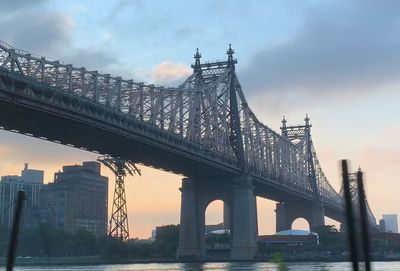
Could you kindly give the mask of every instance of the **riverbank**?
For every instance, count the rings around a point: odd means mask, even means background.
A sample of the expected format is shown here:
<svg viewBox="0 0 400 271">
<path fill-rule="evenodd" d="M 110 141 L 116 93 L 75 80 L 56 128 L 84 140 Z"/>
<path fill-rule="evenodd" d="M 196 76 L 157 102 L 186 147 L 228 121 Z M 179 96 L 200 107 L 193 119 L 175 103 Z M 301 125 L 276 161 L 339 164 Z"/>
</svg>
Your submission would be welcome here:
<svg viewBox="0 0 400 271">
<path fill-rule="evenodd" d="M 73 256 L 69 257 L 17 257 L 15 260 L 15 266 L 26 266 L 49 265 L 90 265 L 113 264 L 123 264 L 146 263 L 175 263 L 179 262 L 175 259 L 113 259 L 102 259 L 98 256 Z M 3 256 L 0 259 L 0 266 L 5 266 L 6 260 Z"/>
</svg>

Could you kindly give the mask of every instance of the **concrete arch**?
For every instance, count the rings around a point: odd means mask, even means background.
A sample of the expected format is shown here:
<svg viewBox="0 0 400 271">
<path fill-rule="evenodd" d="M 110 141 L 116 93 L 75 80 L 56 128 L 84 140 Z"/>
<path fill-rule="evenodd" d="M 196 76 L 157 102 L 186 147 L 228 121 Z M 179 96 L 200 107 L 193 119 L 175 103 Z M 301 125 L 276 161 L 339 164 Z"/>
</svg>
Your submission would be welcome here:
<svg viewBox="0 0 400 271">
<path fill-rule="evenodd" d="M 206 209 L 212 204 L 215 202 L 220 201 L 224 204 L 227 204 L 227 199 L 226 199 L 222 197 L 218 197 L 214 198 L 210 200 L 207 203 L 206 201 L 206 205 L 205 209 Z"/>
<path fill-rule="evenodd" d="M 209 224 L 211 224 L 222 223 L 223 217 L 223 211 L 224 201 L 220 199 L 216 199 L 208 203 L 204 211 L 205 211 L 206 225 Z M 221 218 L 214 218 L 214 216 L 218 215 L 221 214 Z"/>
<path fill-rule="evenodd" d="M 230 254 L 231 259 L 240 260 L 245 260 L 252 259 L 255 254 L 257 248 L 256 243 L 257 228 L 256 219 L 256 202 L 253 189 L 250 178 L 241 176 L 232 180 L 227 179 L 217 180 L 201 180 L 186 178 L 182 180 L 181 195 L 182 195 L 181 206 L 180 238 L 178 250 L 178 257 L 181 259 L 203 259 L 206 251 L 205 240 L 205 213 L 208 205 L 215 200 L 220 200 L 224 202 L 227 208 L 225 221 L 229 221 L 231 244 Z"/>
<path fill-rule="evenodd" d="M 212 235 L 209 233 L 217 230 L 230 230 L 226 224 L 226 220 L 230 220 L 229 208 L 227 205 L 227 203 L 220 199 L 215 199 L 207 204 L 204 211 L 205 218 L 204 233 L 204 246 L 206 250 L 205 252 L 208 257 L 208 249 L 222 248 L 230 250 L 232 241 L 231 234 L 225 235 L 223 239 L 217 237 L 221 236 Z M 223 253 L 227 253 L 226 251 Z"/>
<path fill-rule="evenodd" d="M 201 255 L 204 257 L 206 254 L 206 244 L 205 235 L 206 231 L 205 227 L 206 223 L 206 215 L 207 207 L 214 202 L 219 200 L 223 202 L 224 206 L 227 206 L 228 213 L 224 213 L 223 216 L 224 220 L 226 219 L 229 226 L 231 218 L 229 211 L 229 207 L 232 201 L 231 198 L 231 188 L 223 184 L 215 185 L 215 183 L 210 183 L 206 185 L 203 183 L 197 190 L 197 198 L 199 211 L 198 212 L 198 218 L 199 236 L 198 238 L 200 246 Z"/>
<path fill-rule="evenodd" d="M 220 198 L 216 198 L 208 202 L 205 207 L 204 211 L 206 226 L 207 224 L 207 211 L 210 206 L 216 202 L 222 202 L 222 221 L 217 221 L 223 223 L 223 229 L 230 229 L 229 224 L 230 226 L 230 212 L 229 203 L 227 200 L 227 199 Z"/>
<path fill-rule="evenodd" d="M 291 223 L 291 229 L 296 230 L 294 229 L 302 230 L 306 230 L 311 231 L 311 226 L 310 222 L 307 218 L 303 217 L 297 217 L 299 218 L 295 218 Z M 306 227 L 301 226 L 297 226 L 296 223 L 305 224 L 306 224 Z"/>
<path fill-rule="evenodd" d="M 323 208 L 320 204 L 316 203 L 311 204 L 298 202 L 284 202 L 276 204 L 276 231 L 291 230 L 294 221 L 299 218 L 303 218 L 309 223 L 310 232 L 322 225 L 324 225 L 324 212 Z"/>
</svg>

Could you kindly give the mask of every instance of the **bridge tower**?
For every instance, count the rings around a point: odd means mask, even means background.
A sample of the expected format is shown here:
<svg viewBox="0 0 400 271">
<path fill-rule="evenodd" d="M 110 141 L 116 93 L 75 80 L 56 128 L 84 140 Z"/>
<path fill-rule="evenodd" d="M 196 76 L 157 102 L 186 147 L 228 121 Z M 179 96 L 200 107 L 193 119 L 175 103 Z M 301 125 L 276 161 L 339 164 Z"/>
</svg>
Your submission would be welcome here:
<svg viewBox="0 0 400 271">
<path fill-rule="evenodd" d="M 359 185 L 361 181 L 358 177 L 363 175 L 363 170 L 362 172 L 361 167 L 359 167 L 357 171 L 353 173 L 349 173 L 349 185 L 351 198 L 352 200 L 352 204 L 354 208 L 354 212 L 356 217 L 359 216 L 360 208 L 360 197 L 359 199 L 360 190 Z M 368 220 L 369 226 L 373 228 L 377 227 L 376 219 L 369 205 L 368 200 L 369 199 L 365 198 L 366 209 Z M 344 195 L 344 190 L 343 183 L 339 192 L 340 195 Z M 341 225 L 341 228 L 345 229 L 345 227 Z"/>
<path fill-rule="evenodd" d="M 276 231 L 288 230 L 292 228 L 292 223 L 298 218 L 304 218 L 310 224 L 310 230 L 313 230 L 320 226 L 324 225 L 324 209 L 320 199 L 320 194 L 317 181 L 316 168 L 317 161 L 315 157 L 315 153 L 311 137 L 311 127 L 310 120 L 307 114 L 306 115 L 304 125 L 287 126 L 287 120 L 283 116 L 281 131 L 282 136 L 288 139 L 299 148 L 306 158 L 304 162 L 305 164 L 305 172 L 308 177 L 308 183 L 304 184 L 306 187 L 310 187 L 315 199 L 313 203 L 297 201 L 287 200 L 276 204 Z"/>
<path fill-rule="evenodd" d="M 240 94 L 238 88 L 239 84 L 235 74 L 235 66 L 237 62 L 233 57 L 234 51 L 230 44 L 227 52 L 228 60 L 202 64 L 200 62 L 200 55 L 197 51 L 194 57 L 196 62 L 192 67 L 197 80 L 209 80 L 214 76 L 212 70 L 227 69 L 226 90 L 221 96 L 225 95 L 221 102 L 227 105 L 227 111 L 223 121 L 228 123 L 229 139 L 229 145 L 236 159 L 237 166 L 241 169 L 241 173 L 227 177 L 210 177 L 206 179 L 200 179 L 195 176 L 191 176 L 182 180 L 181 195 L 181 214 L 179 247 L 177 253 L 179 259 L 202 259 L 206 256 L 205 233 L 205 212 L 208 204 L 215 200 L 222 200 L 224 204 L 224 228 L 230 230 L 230 259 L 235 260 L 252 260 L 257 250 L 256 238 L 257 234 L 257 222 L 256 199 L 251 177 L 247 173 L 247 164 L 243 144 L 243 138 L 241 125 Z"/>
<path fill-rule="evenodd" d="M 136 173 L 140 175 L 140 171 L 133 162 L 110 157 L 108 156 L 102 156 L 98 158 L 99 163 L 100 162 L 110 169 L 115 175 L 115 186 L 112 207 L 111 218 L 110 218 L 108 235 L 114 237 L 123 241 L 126 241 L 129 237 L 129 229 L 127 211 L 126 197 L 125 190 L 125 178 L 128 174 L 133 176 Z"/>
</svg>

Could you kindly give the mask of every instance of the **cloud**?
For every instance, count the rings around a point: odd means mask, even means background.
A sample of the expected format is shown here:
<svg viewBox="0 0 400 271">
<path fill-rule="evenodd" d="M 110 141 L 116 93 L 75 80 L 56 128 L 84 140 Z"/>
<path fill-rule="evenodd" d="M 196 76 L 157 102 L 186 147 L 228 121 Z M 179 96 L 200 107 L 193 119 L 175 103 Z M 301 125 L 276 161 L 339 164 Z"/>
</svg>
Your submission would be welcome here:
<svg viewBox="0 0 400 271">
<path fill-rule="evenodd" d="M 86 6 L 78 3 L 76 3 L 71 5 L 70 10 L 73 14 L 86 13 L 88 12 L 88 10 Z"/>
<path fill-rule="evenodd" d="M 73 27 L 73 20 L 69 17 L 60 13 L 46 10 L 38 13 L 34 7 L 28 11 L 26 7 L 23 12 L 18 12 L 13 15 L 8 17 L 0 22 L 0 35 L 1 39 L 11 44 L 15 47 L 23 49 L 29 49 L 32 53 L 46 55 L 54 55 L 63 50 L 67 51 L 70 46 L 70 37 Z"/>
<path fill-rule="evenodd" d="M 83 66 L 90 70 L 101 70 L 105 73 L 113 73 L 113 75 L 127 75 L 122 66 L 112 52 L 103 48 L 101 43 L 95 46 L 90 46 L 83 48 L 78 48 L 73 46 L 73 37 L 75 25 L 73 18 L 63 13 L 49 9 L 47 5 L 40 5 L 41 11 L 38 10 L 39 7 L 34 5 L 20 5 L 10 6 L 11 15 L 0 21 L 0 39 L 17 48 L 26 50 L 35 55 L 45 56 L 48 60 L 59 60 L 63 63 L 72 64 L 75 66 Z M 111 33 L 104 33 L 101 39 L 105 41 L 111 38 Z"/>
<path fill-rule="evenodd" d="M 175 63 L 168 61 L 164 61 L 157 65 L 152 69 L 150 73 L 150 77 L 155 83 L 163 85 L 175 85 L 182 81 L 192 73 L 192 70 L 186 65 L 182 63 Z"/>
<path fill-rule="evenodd" d="M 103 73 L 109 73 L 115 76 L 120 76 L 129 79 L 133 77 L 130 71 L 132 68 L 124 66 L 114 53 L 105 47 L 105 43 L 95 45 L 82 48 L 77 48 L 73 46 L 73 42 L 74 21 L 70 16 L 54 11 L 50 10 L 44 5 L 40 17 L 36 7 L 25 7 L 23 12 L 19 12 L 23 7 L 15 7 L 15 13 L 4 20 L 0 21 L 0 38 L 15 47 L 29 51 L 33 54 L 45 56 L 48 60 L 59 60 L 63 63 L 84 67 L 89 70 L 98 70 Z M 166 61 L 157 65 L 151 70 L 136 68 L 135 71 L 139 71 L 139 75 L 137 79 L 141 77 L 146 81 L 163 85 L 175 85 L 184 80 L 191 72 L 190 68 L 181 63 L 175 63 Z M 106 32 L 101 37 L 104 43 L 112 37 L 112 33 Z M 122 4 L 127 5 L 124 0 Z M 13 28 L 13 32 L 8 30 Z"/>
<path fill-rule="evenodd" d="M 13 14 L 13 13 L 32 8 L 33 7 L 41 5 L 43 3 L 48 2 L 48 0 L 34 0 L 36 1 L 28 0 L 17 0 L 19 1 L 13 0 L 1 0 L 1 5 L 0 14 Z"/>
<path fill-rule="evenodd" d="M 104 32 L 101 36 L 101 40 L 103 41 L 107 41 L 111 39 L 112 35 L 111 33 L 107 32 L 105 34 Z"/>
<path fill-rule="evenodd" d="M 114 6 L 111 9 L 107 17 L 107 21 L 115 21 L 120 15 L 122 13 L 127 10 L 128 10 L 133 7 L 134 8 L 140 9 L 144 8 L 144 2 L 141 0 L 118 0 Z"/>
<path fill-rule="evenodd" d="M 116 58 L 106 51 L 100 48 L 76 48 L 69 52 L 67 52 L 62 56 L 63 62 L 72 64 L 75 66 L 82 66 L 90 70 L 96 70 L 101 69 L 103 73 L 109 72 L 117 67 L 119 67 L 119 63 Z"/>
<path fill-rule="evenodd" d="M 376 216 L 379 215 L 390 212 L 394 212 L 396 213 L 400 212 L 400 208 L 398 206 L 398 194 L 395 192 L 399 190 L 399 186 L 397 181 L 400 175 L 400 170 L 399 166 L 400 160 L 400 148 L 395 146 L 391 148 L 380 147 L 372 145 L 365 145 L 360 148 L 356 156 L 357 164 L 352 165 L 354 170 L 359 164 L 365 173 L 364 179 L 366 183 L 366 190 L 369 202 L 373 211 Z M 384 194 L 384 201 L 382 197 Z"/>
<path fill-rule="evenodd" d="M 2 143 L 1 145 L 0 143 L 0 157 L 6 157 L 12 154 L 13 152 L 14 154 L 15 149 L 11 146 L 7 144 Z M 2 133 L 0 130 L 0 134 Z"/>
<path fill-rule="evenodd" d="M 400 7 L 400 1 L 387 1 L 383 4 L 379 2 L 355 0 L 350 2 L 346 1 L 338 2 L 335 6 L 321 5 L 317 8 L 310 9 L 306 15 L 303 25 L 293 37 L 276 46 L 268 47 L 255 54 L 247 67 L 241 70 L 239 76 L 247 92 L 252 96 L 263 95 L 274 97 L 274 101 L 280 101 L 272 106 L 283 107 L 288 109 L 295 103 L 302 102 L 309 103 L 341 95 L 363 95 L 388 84 L 400 84 L 398 73 L 400 66 L 400 17 L 398 11 Z M 283 96 L 291 96 L 291 100 L 278 99 Z"/>
</svg>

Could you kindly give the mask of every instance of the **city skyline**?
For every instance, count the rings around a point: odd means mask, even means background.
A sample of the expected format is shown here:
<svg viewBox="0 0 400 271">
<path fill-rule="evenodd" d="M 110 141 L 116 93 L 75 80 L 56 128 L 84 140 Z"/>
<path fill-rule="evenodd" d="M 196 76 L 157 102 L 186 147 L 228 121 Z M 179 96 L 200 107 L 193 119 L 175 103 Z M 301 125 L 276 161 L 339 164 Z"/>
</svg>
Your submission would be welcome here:
<svg viewBox="0 0 400 271">
<path fill-rule="evenodd" d="M 22 215 L 22 228 L 33 228 L 42 225 L 64 230 L 69 233 L 73 233 L 81 229 L 84 229 L 99 237 L 106 235 L 108 230 L 108 178 L 101 175 L 101 164 L 97 161 L 84 161 L 82 164 L 64 165 L 61 170 L 54 173 L 54 178 L 51 182 L 44 183 L 44 171 L 36 169 L 29 168 L 29 164 L 25 163 L 20 175 L 16 174 L 1 176 L 0 187 L 0 216 L 1 224 L 9 229 L 12 227 L 15 202 L 20 190 L 25 192 L 25 197 L 26 203 Z"/>
<path fill-rule="evenodd" d="M 282 115 L 286 116 L 289 124 L 303 123 L 305 113 L 309 113 L 313 125 L 312 134 L 322 166 L 332 184 L 338 190 L 340 182 L 338 160 L 344 158 L 351 159 L 353 172 L 360 166 L 365 172 L 368 199 L 376 217 L 381 217 L 385 213 L 399 213 L 396 182 L 400 175 L 398 170 L 400 147 L 396 140 L 400 134 L 400 129 L 397 117 L 400 113 L 397 103 L 400 83 L 393 71 L 398 69 L 395 57 L 399 55 L 395 48 L 396 40 L 391 41 L 391 33 L 399 28 L 393 22 L 396 16 L 390 12 L 396 8 L 392 6 L 380 6 L 371 2 L 364 6 L 359 0 L 347 4 L 343 1 L 315 1 L 326 5 L 318 6 L 312 1 L 295 7 L 271 2 L 264 7 L 270 17 L 265 16 L 239 27 L 232 20 L 236 14 L 255 12 L 253 7 L 234 6 L 222 1 L 216 8 L 209 2 L 197 8 L 201 9 L 214 8 L 228 16 L 219 23 L 215 13 L 207 23 L 216 25 L 212 33 L 206 35 L 192 34 L 202 28 L 183 16 L 181 25 L 189 25 L 187 29 L 174 29 L 174 34 L 181 35 L 184 42 L 178 45 L 180 50 L 172 49 L 172 40 L 158 33 L 166 26 L 160 25 L 153 37 L 146 37 L 144 26 L 138 30 L 145 45 L 135 42 L 133 50 L 130 44 L 133 38 L 118 31 L 114 33 L 106 32 L 111 26 L 127 24 L 133 25 L 128 12 L 148 14 L 149 10 L 146 4 L 140 1 L 118 1 L 123 7 L 111 6 L 108 14 L 105 7 L 100 9 L 97 16 L 87 16 L 88 7 L 96 9 L 91 1 L 82 2 L 42 1 L 45 14 L 38 25 L 32 25 L 33 30 L 44 35 L 38 44 L 22 36 L 23 25 L 12 34 L 0 33 L 0 37 L 14 46 L 53 58 L 103 71 L 160 84 L 176 84 L 190 73 L 190 65 L 195 48 L 199 47 L 204 60 L 224 59 L 228 43 L 232 42 L 238 60 L 237 73 L 250 104 L 260 120 L 278 132 Z M 154 221 L 179 224 L 180 198 L 180 177 L 144 167 L 142 177 L 127 180 L 128 205 L 132 236 L 149 237 Z M 36 167 L 55 171 L 65 164 L 97 159 L 97 155 L 49 142 L 1 131 L 1 158 L 0 174 L 4 176 L 27 161 Z M 260 233 L 274 230 L 273 203 L 262 200 L 259 210 Z M 144 22 L 156 24 L 164 18 L 163 11 L 175 9 L 181 11 L 188 10 L 188 6 L 161 4 L 152 17 L 148 17 Z M 37 7 L 25 7 L 21 10 L 16 5 L 0 24 L 11 22 L 23 12 L 28 15 Z M 385 35 L 379 36 L 367 21 L 369 15 L 374 17 L 374 22 L 389 30 Z M 334 56 L 328 43 L 333 38 L 337 39 L 344 55 Z M 362 52 L 356 49 L 368 39 L 375 42 Z M 112 20 L 100 27 L 94 22 L 111 15 Z M 323 24 L 327 29 L 315 29 L 309 25 L 316 20 Z M 338 21 L 339 13 L 343 21 L 350 31 L 345 31 Z M 271 24 L 284 22 L 277 31 Z M 377 60 L 368 57 L 375 49 Z M 362 68 L 367 63 L 375 67 L 368 70 Z M 112 187 L 114 177 L 106 171 Z M 367 12 L 367 16 L 356 12 L 357 8 Z M 325 62 L 317 61 L 314 55 L 318 55 Z M 146 51 L 157 51 L 154 57 Z M 353 38 L 351 30 L 360 35 Z M 120 52 L 130 52 L 127 58 Z M 306 45 L 313 45 L 308 53 Z M 351 67 L 353 72 L 348 71 L 343 67 Z M 159 195 L 152 200 L 148 195 Z M 250 34 L 245 33 L 247 27 L 251 29 Z M 203 41 L 202 36 L 213 37 Z M 308 64 L 311 70 L 303 72 Z M 251 34 L 254 40 L 245 39 Z M 235 15 L 228 15 L 230 10 Z"/>
</svg>

